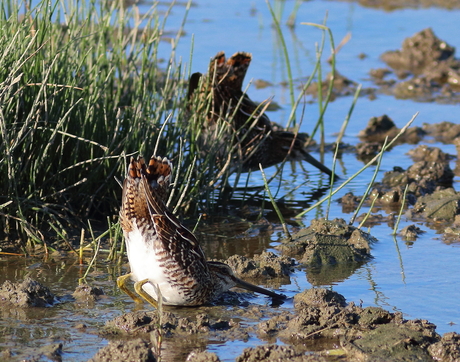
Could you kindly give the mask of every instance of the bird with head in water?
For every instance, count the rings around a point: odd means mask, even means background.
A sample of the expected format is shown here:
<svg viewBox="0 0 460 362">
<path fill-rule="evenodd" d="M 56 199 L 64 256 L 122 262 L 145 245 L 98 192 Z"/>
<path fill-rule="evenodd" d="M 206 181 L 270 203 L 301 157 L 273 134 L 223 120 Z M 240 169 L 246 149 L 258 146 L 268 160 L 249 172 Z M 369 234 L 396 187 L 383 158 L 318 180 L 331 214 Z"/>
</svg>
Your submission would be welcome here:
<svg viewBox="0 0 460 362">
<path fill-rule="evenodd" d="M 226 61 L 225 52 L 219 52 L 211 61 L 206 76 L 196 72 L 191 76 L 188 89 L 188 96 L 189 104 L 196 107 L 195 114 L 206 113 L 206 118 L 200 131 L 201 139 L 204 149 L 214 147 L 216 143 L 220 145 L 218 160 L 223 164 L 229 153 L 233 153 L 233 169 L 238 169 L 244 172 L 251 170 L 258 170 L 260 165 L 264 168 L 278 164 L 284 161 L 296 161 L 305 160 L 329 176 L 332 176 L 332 171 L 326 166 L 309 154 L 305 147 L 306 139 L 303 135 L 285 130 L 278 125 L 270 121 L 265 112 L 267 104 L 255 104 L 242 89 L 244 78 L 252 59 L 251 54 L 244 52 L 237 52 Z M 216 128 L 219 122 L 226 125 L 227 131 L 216 136 Z"/>
<path fill-rule="evenodd" d="M 159 297 L 163 305 L 188 306 L 197 306 L 210 302 L 224 292 L 236 287 L 263 294 L 280 301 L 284 296 L 238 279 L 228 265 L 219 262 L 207 261 L 204 253 L 195 235 L 182 225 L 178 219 L 166 206 L 168 192 L 172 171 L 172 163 L 166 158 L 152 156 L 147 164 L 143 158 L 131 159 L 127 176 L 123 183 L 122 204 L 120 214 L 120 221 L 123 231 L 131 273 L 118 277 L 117 285 L 135 301 L 140 301 L 139 296 L 157 308 Z M 125 284 L 130 277 L 135 282 L 134 287 L 137 294 L 132 293 Z"/>
</svg>

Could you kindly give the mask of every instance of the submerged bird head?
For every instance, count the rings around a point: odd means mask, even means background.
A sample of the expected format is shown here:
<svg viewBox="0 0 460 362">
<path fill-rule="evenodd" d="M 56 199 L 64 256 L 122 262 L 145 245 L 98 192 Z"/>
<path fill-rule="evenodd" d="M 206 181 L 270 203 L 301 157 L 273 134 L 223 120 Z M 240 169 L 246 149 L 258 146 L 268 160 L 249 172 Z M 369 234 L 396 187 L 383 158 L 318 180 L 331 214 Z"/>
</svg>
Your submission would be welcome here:
<svg viewBox="0 0 460 362">
<path fill-rule="evenodd" d="M 216 295 L 229 290 L 234 287 L 238 287 L 244 289 L 254 292 L 266 295 L 274 299 L 278 300 L 285 299 L 285 295 L 278 294 L 268 290 L 244 281 L 236 277 L 231 267 L 226 264 L 212 261 L 208 261 L 207 263 L 209 267 L 210 273 L 213 274 L 216 285 L 215 286 L 217 292 Z"/>
</svg>

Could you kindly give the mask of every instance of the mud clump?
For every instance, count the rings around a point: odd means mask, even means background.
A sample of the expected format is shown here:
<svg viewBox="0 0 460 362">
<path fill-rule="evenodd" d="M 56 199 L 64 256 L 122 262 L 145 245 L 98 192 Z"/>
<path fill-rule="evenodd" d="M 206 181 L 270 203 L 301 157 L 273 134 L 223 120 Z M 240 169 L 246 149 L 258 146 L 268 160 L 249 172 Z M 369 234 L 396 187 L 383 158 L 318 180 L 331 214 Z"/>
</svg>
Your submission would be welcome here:
<svg viewBox="0 0 460 362">
<path fill-rule="evenodd" d="M 406 200 L 409 205 L 414 205 L 420 197 L 434 193 L 436 191 L 451 188 L 453 184 L 454 174 L 448 163 L 450 157 L 443 152 L 438 148 L 432 147 L 420 146 L 410 152 L 412 157 L 418 161 L 409 167 L 406 171 L 399 167 L 395 167 L 394 170 L 385 173 L 381 183 L 376 183 L 370 194 L 370 199 L 376 199 L 375 205 L 386 205 L 394 208 L 398 206 L 403 199 L 406 185 L 408 186 L 406 196 Z"/>
<path fill-rule="evenodd" d="M 246 348 L 243 352 L 243 354 L 236 358 L 236 362 L 247 362 L 270 361 L 282 361 L 305 362 L 314 361 L 323 362 L 327 361 L 325 358 L 315 354 L 309 354 L 308 356 L 301 352 L 296 351 L 292 346 L 270 345 L 263 345 L 252 348 Z"/>
<path fill-rule="evenodd" d="M 407 321 L 401 324 L 387 322 L 363 333 L 360 337 L 344 343 L 343 348 L 347 351 L 347 355 L 353 358 L 359 358 L 365 356 L 372 356 L 373 359 L 388 361 L 409 361 L 413 360 L 424 361 L 432 361 L 428 348 L 430 344 L 440 338 L 434 333 L 434 326 L 426 325 L 427 321 Z"/>
<path fill-rule="evenodd" d="M 407 171 L 407 175 L 410 180 L 419 181 L 424 180 L 431 181 L 438 185 L 446 187 L 452 186 L 452 182 L 454 177 L 454 174 L 447 162 L 423 161 L 419 161 L 409 167 Z"/>
<path fill-rule="evenodd" d="M 334 75 L 331 97 L 330 100 L 333 101 L 338 97 L 354 95 L 356 91 L 358 84 L 346 77 L 336 71 Z M 322 96 L 325 97 L 327 96 L 332 78 L 332 74 L 330 72 L 322 82 L 321 85 Z M 314 97 L 318 97 L 319 84 L 316 82 L 314 82 L 307 88 L 306 93 L 311 95 Z M 361 91 L 361 94 L 369 93 L 372 91 L 368 89 Z"/>
<path fill-rule="evenodd" d="M 346 303 L 345 298 L 340 294 L 321 288 L 314 288 L 295 295 L 294 306 L 297 314 L 283 325 L 281 323 L 277 336 L 284 342 L 296 345 L 302 340 L 312 339 L 320 337 L 333 338 L 337 338 L 337 330 L 342 327 L 347 328 L 350 324 L 350 317 L 353 321 L 355 317 L 351 312 L 347 313 L 345 312 Z M 258 327 L 264 328 L 263 324 Z"/>
<path fill-rule="evenodd" d="M 375 144 L 373 143 L 383 144 L 383 143 L 387 137 L 390 142 L 400 131 L 400 130 L 391 118 L 386 115 L 383 115 L 379 117 L 373 117 L 369 120 L 365 129 L 360 131 L 358 135 L 359 138 L 367 143 Z M 427 134 L 419 127 L 410 127 L 398 138 L 397 143 L 403 143 L 416 144 Z M 357 145 L 357 149 L 361 149 L 365 146 L 361 144 L 362 145 Z M 377 149 L 374 145 L 372 148 Z"/>
<path fill-rule="evenodd" d="M 77 301 L 88 301 L 93 302 L 97 300 L 103 295 L 104 295 L 104 291 L 100 288 L 96 287 L 92 287 L 88 284 L 78 285 L 77 287 L 72 295 Z"/>
<path fill-rule="evenodd" d="M 298 294 L 294 297 L 295 316 L 282 320 L 279 316 L 271 318 L 276 321 L 277 327 L 275 331 L 270 320 L 259 323 L 260 334 L 267 333 L 267 326 L 271 326 L 270 334 L 295 347 L 304 345 L 310 339 L 324 339 L 339 342 L 347 359 L 360 360 L 405 361 L 414 360 L 429 361 L 436 356 L 443 356 L 444 360 L 454 360 L 459 352 L 459 336 L 455 334 L 449 334 L 442 338 L 435 332 L 435 326 L 424 320 L 405 320 L 401 313 L 392 313 L 377 307 L 362 308 L 352 303 L 347 304 L 343 296 L 335 292 L 321 288 L 314 288 Z"/>
<path fill-rule="evenodd" d="M 446 362 L 452 362 L 460 360 L 460 335 L 454 332 L 446 333 L 441 339 L 441 340 L 429 346 L 428 350 L 435 360 L 440 360 Z"/>
<path fill-rule="evenodd" d="M 404 40 L 400 50 L 388 51 L 382 54 L 381 58 L 392 70 L 391 74 L 395 75 L 396 79 L 386 80 L 386 85 L 382 79 L 387 76 L 387 72 L 372 70 L 371 75 L 376 75 L 376 82 L 386 90 L 392 93 L 398 98 L 410 98 L 422 101 L 460 102 L 458 91 L 460 83 L 460 61 L 455 56 L 455 48 L 438 38 L 433 32 L 431 28 L 427 28 Z"/>
<path fill-rule="evenodd" d="M 419 146 L 409 151 L 408 154 L 415 162 L 423 161 L 430 162 L 443 163 L 447 163 L 453 157 L 451 157 L 439 148 L 435 147 L 430 147 L 426 145 L 419 145 Z"/>
<path fill-rule="evenodd" d="M 351 192 L 347 192 L 343 197 L 338 200 L 339 203 L 342 204 L 342 212 L 347 213 L 353 212 L 357 207 L 359 205 L 360 199 L 360 198 L 356 196 Z"/>
<path fill-rule="evenodd" d="M 178 314 L 163 310 L 161 314 L 157 311 L 146 312 L 140 311 L 127 313 L 106 322 L 99 334 L 105 338 L 120 341 L 99 351 L 95 357 L 110 355 L 120 349 L 128 354 L 133 349 L 134 356 L 124 359 L 131 361 L 137 361 L 140 353 L 142 358 L 150 358 L 151 354 L 145 356 L 145 350 L 154 347 L 156 352 L 161 351 L 165 360 L 178 361 L 188 360 L 193 361 L 216 361 L 214 354 L 204 354 L 196 351 L 205 348 L 208 339 L 212 338 L 218 340 L 240 340 L 247 341 L 249 337 L 248 332 L 232 319 L 226 320 L 221 319 L 222 312 L 219 312 L 219 319 L 211 318 L 207 313 L 197 313 L 195 309 L 181 309 L 173 308 Z M 132 345 L 125 348 L 123 344 L 125 340 L 136 342 Z M 187 317 L 181 317 L 178 313 L 185 313 Z M 97 358 L 93 361 L 103 361 Z M 159 342 L 162 347 L 158 348 Z"/>
<path fill-rule="evenodd" d="M 220 320 L 211 321 L 208 315 L 203 313 L 194 315 L 194 320 L 189 317 L 179 317 L 173 313 L 169 312 L 163 312 L 160 319 L 158 311 L 150 312 L 142 312 L 138 311 L 124 314 L 107 322 L 101 334 L 106 335 L 128 335 L 135 336 L 147 333 L 161 329 L 163 334 L 169 337 L 175 334 L 185 334 L 189 335 L 203 333 L 207 333 L 211 331 L 221 331 L 230 329 L 239 326 L 232 320 L 228 321 Z"/>
<path fill-rule="evenodd" d="M 318 266 L 332 264 L 368 261 L 371 257 L 370 250 L 370 243 L 377 240 L 361 230 L 349 225 L 342 219 L 328 220 L 320 219 L 318 220 L 312 220 L 311 225 L 307 228 L 301 230 L 297 233 L 293 235 L 291 240 L 286 240 L 277 248 L 287 255 L 297 258 L 301 263 Z"/>
<path fill-rule="evenodd" d="M 399 232 L 399 234 L 404 240 L 409 241 L 415 241 L 418 237 L 420 235 L 424 233 L 426 233 L 425 232 L 415 225 L 409 225 L 405 227 Z"/>
<path fill-rule="evenodd" d="M 349 277 L 355 270 L 372 258 L 370 251 L 370 243 L 377 240 L 367 233 L 355 227 L 348 225 L 343 219 L 329 220 L 319 219 L 321 220 L 312 220 L 311 225 L 295 234 L 288 240 L 283 240 L 281 245 L 275 247 L 285 255 L 296 258 L 298 261 L 306 266 L 308 281 L 313 285 L 322 285 L 326 284 Z"/>
<path fill-rule="evenodd" d="M 382 147 L 382 144 L 378 142 L 363 142 L 365 143 L 360 143 L 356 145 L 356 152 L 359 160 L 360 160 L 367 163 L 368 162 L 381 151 Z"/>
<path fill-rule="evenodd" d="M 431 136 L 437 141 L 449 144 L 455 143 L 456 138 L 460 137 L 460 124 L 445 121 L 440 123 L 428 124 L 424 124 L 423 129 L 427 134 Z"/>
<path fill-rule="evenodd" d="M 294 260 L 285 256 L 278 256 L 274 253 L 264 251 L 261 255 L 256 255 L 252 258 L 253 259 L 238 255 L 234 255 L 225 260 L 225 263 L 232 267 L 236 274 L 243 278 L 257 279 L 278 278 L 285 278 L 289 279 L 289 275 L 293 272 L 293 268 L 295 264 Z"/>
<path fill-rule="evenodd" d="M 104 328 L 100 334 L 106 335 L 115 334 L 126 334 L 135 335 L 143 333 L 148 333 L 158 328 L 159 324 L 159 318 L 157 312 L 142 312 L 138 311 L 124 314 L 111 320 L 107 321 Z"/>
<path fill-rule="evenodd" d="M 141 339 L 136 339 L 128 341 L 110 341 L 108 345 L 97 352 L 95 356 L 87 362 L 122 362 L 129 361 L 152 362 L 156 362 L 157 360 L 154 355 L 150 343 L 149 343 Z"/>
<path fill-rule="evenodd" d="M 34 280 L 28 277 L 26 277 L 22 283 L 14 283 L 8 280 L 6 280 L 0 288 L 0 303 L 4 304 L 9 304 L 15 307 L 49 307 L 58 302 L 58 298 L 45 286 Z"/>
<path fill-rule="evenodd" d="M 186 362 L 219 362 L 221 361 L 216 354 L 211 352 L 205 351 L 192 351 L 187 357 Z"/>
<path fill-rule="evenodd" d="M 449 45 L 445 42 L 436 37 L 431 28 L 427 28 L 404 40 L 402 46 L 402 50 L 389 51 L 382 54 L 382 60 L 388 64 L 392 68 L 396 70 L 410 72 L 414 74 L 421 74 L 428 69 L 435 68 L 439 63 L 453 60 L 455 48 Z"/>
<path fill-rule="evenodd" d="M 455 216 L 459 214 L 460 210 L 460 194 L 450 188 L 443 190 L 436 190 L 433 194 L 425 195 L 419 198 L 411 211 L 412 217 L 422 214 L 426 219 L 441 220 L 454 220 Z"/>
</svg>

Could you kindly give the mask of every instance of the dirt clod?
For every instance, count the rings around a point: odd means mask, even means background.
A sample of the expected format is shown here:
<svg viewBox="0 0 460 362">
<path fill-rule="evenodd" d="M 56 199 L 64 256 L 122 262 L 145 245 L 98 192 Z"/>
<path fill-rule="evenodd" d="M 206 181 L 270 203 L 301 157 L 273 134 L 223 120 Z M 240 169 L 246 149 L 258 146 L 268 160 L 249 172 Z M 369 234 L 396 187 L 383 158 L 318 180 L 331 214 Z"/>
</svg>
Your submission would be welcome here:
<svg viewBox="0 0 460 362">
<path fill-rule="evenodd" d="M 375 71 L 371 73 L 379 86 L 385 91 L 392 93 L 398 98 L 410 98 L 422 101 L 439 101 L 455 103 L 460 101 L 457 90 L 460 79 L 460 60 L 455 57 L 455 48 L 451 46 L 445 41 L 438 38 L 434 33 L 431 28 L 427 28 L 404 40 L 400 50 L 388 51 L 381 55 L 382 60 L 392 69 L 392 73 L 380 72 Z"/>
<path fill-rule="evenodd" d="M 90 285 L 84 284 L 77 286 L 77 287 L 72 295 L 75 299 L 80 300 L 94 301 L 98 299 L 100 296 L 104 295 L 104 293 L 102 289 L 97 287 L 91 287 Z"/>
<path fill-rule="evenodd" d="M 187 357 L 186 361 L 189 362 L 219 362 L 221 361 L 218 356 L 214 353 L 206 351 L 192 351 Z"/>
<path fill-rule="evenodd" d="M 292 361 L 296 362 L 319 361 L 326 361 L 323 357 L 316 355 L 312 354 L 306 355 L 304 353 L 298 352 L 291 346 L 271 345 L 263 345 L 252 348 L 246 348 L 243 352 L 236 360 L 238 362 L 247 362 L 270 361 Z"/>
<path fill-rule="evenodd" d="M 259 255 L 255 255 L 253 259 L 238 255 L 234 255 L 230 257 L 225 261 L 237 274 L 243 278 L 263 278 L 288 277 L 291 273 L 295 262 L 291 259 L 285 256 L 278 256 L 274 253 L 265 251 Z"/>
<path fill-rule="evenodd" d="M 287 241 L 278 247 L 283 253 L 297 257 L 302 263 L 319 266 L 323 265 L 366 261 L 371 257 L 370 252 L 370 242 L 375 241 L 375 238 L 355 227 L 348 225 L 343 219 L 328 220 L 320 219 L 318 220 L 312 220 L 310 227 L 301 230 L 293 236 L 291 241 Z"/>
<path fill-rule="evenodd" d="M 409 225 L 405 227 L 399 232 L 399 235 L 405 240 L 410 241 L 414 241 L 420 235 L 424 233 L 425 232 L 415 225 Z"/>
<path fill-rule="evenodd" d="M 136 339 L 128 341 L 110 341 L 108 345 L 97 352 L 95 356 L 87 362 L 124 362 L 128 361 L 151 362 L 156 362 L 156 359 L 152 351 L 152 349 L 149 343 L 141 339 Z"/>
<path fill-rule="evenodd" d="M 460 194 L 451 189 L 439 190 L 436 191 L 432 194 L 426 195 L 419 197 L 412 211 L 414 215 L 421 214 L 427 219 L 442 220 L 454 220 L 455 216 L 460 213 Z"/>
<path fill-rule="evenodd" d="M 0 288 L 0 303 L 8 303 L 18 307 L 50 307 L 58 301 L 57 297 L 45 286 L 34 280 L 28 277 L 26 277 L 23 282 L 18 283 L 14 283 L 8 280 L 6 280 Z"/>
</svg>

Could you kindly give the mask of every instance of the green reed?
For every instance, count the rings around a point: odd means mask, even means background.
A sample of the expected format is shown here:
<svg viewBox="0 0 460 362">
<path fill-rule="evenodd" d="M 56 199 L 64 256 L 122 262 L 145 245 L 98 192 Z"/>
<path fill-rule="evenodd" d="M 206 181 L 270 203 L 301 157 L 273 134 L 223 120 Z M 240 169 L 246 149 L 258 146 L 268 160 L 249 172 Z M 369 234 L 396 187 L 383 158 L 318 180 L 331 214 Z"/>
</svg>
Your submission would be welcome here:
<svg viewBox="0 0 460 362">
<path fill-rule="evenodd" d="M 149 158 L 157 138 L 161 139 L 157 153 L 173 157 L 179 153 L 177 139 L 186 137 L 186 129 L 169 125 L 161 131 L 161 125 L 169 115 L 179 113 L 181 108 L 183 74 L 180 64 L 174 64 L 174 46 L 166 69 L 161 69 L 157 49 L 162 37 L 164 23 L 154 5 L 147 14 L 140 15 L 135 7 L 124 8 L 121 1 L 89 1 L 82 6 L 79 1 L 55 2 L 41 1 L 32 9 L 29 3 L 20 5 L 13 1 L 5 1 L 0 9 L 0 26 L 3 34 L 0 40 L 0 118 L 2 162 L 0 166 L 4 181 L 0 187 L 0 223 L 5 237 L 22 239 L 32 243 L 43 243 L 51 236 L 67 240 L 65 229 L 80 230 L 89 217 L 104 220 L 106 215 L 117 215 L 121 191 L 113 176 L 124 176 L 125 164 L 131 155 L 140 152 Z"/>
<path fill-rule="evenodd" d="M 229 155 L 218 168 L 216 162 L 220 154 L 219 145 L 205 151 L 198 141 L 211 103 L 211 99 L 200 99 L 188 106 L 185 95 L 191 67 L 176 62 L 175 46 L 182 32 L 182 27 L 169 39 L 171 46 L 170 58 L 162 62 L 158 54 L 158 47 L 165 37 L 164 25 L 174 2 L 166 10 L 157 3 L 143 15 L 136 6 L 125 7 L 122 1 L 52 1 L 42 0 L 32 7 L 31 2 L 18 3 L 12 0 L 5 0 L 0 7 L 0 103 L 1 157 L 0 168 L 3 181 L 0 185 L 0 239 L 22 240 L 27 246 L 42 245 L 49 249 L 53 241 L 59 241 L 73 250 L 72 240 L 80 240 L 80 250 L 74 250 L 81 259 L 84 246 L 83 235 L 91 235 L 92 250 L 106 251 L 104 244 L 98 248 L 102 235 L 110 242 L 109 259 L 116 258 L 120 235 L 117 219 L 121 196 L 121 181 L 126 173 L 126 165 L 131 157 L 140 154 L 147 158 L 153 153 L 171 158 L 175 168 L 172 193 L 169 204 L 177 213 L 192 215 L 222 210 L 222 204 L 232 195 L 228 188 L 231 172 L 236 173 L 231 186 L 235 187 L 246 176 L 231 167 L 240 145 L 229 140 Z M 217 140 L 226 134 L 233 115 L 229 113 L 214 131 Z M 183 27 L 191 4 L 185 3 Z M 292 97 L 293 109 L 300 104 L 301 94 L 296 102 Z M 265 111 L 268 101 L 260 106 L 259 111 Z M 203 73 L 208 69 L 205 64 L 200 66 Z"/>
</svg>

